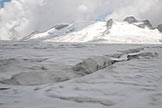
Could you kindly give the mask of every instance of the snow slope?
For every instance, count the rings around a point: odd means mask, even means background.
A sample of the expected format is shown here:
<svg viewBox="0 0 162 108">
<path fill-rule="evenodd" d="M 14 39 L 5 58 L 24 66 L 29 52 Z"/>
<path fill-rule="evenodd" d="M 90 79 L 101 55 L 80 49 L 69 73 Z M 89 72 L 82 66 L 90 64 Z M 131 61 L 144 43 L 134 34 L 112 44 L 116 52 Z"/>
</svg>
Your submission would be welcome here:
<svg viewBox="0 0 162 108">
<path fill-rule="evenodd" d="M 109 26 L 107 26 L 108 21 L 96 21 L 92 23 L 88 24 L 84 24 L 87 25 L 81 28 L 81 29 L 73 30 L 70 28 L 75 28 L 73 24 L 70 25 L 60 31 L 61 30 L 58 31 L 51 29 L 46 32 L 33 35 L 29 38 L 27 39 L 29 40 L 33 40 L 33 39 L 37 40 L 41 40 L 47 42 L 97 42 L 95 41 L 110 43 L 125 43 L 144 44 L 157 44 L 161 43 L 162 35 L 162 34 L 158 29 L 150 28 L 151 27 L 147 25 L 147 20 L 143 21 L 140 22 L 140 21 L 132 23 L 128 23 L 127 21 L 118 21 L 112 20 L 112 24 Z M 50 35 L 49 31 L 53 31 L 52 32 Z"/>
<path fill-rule="evenodd" d="M 88 25 L 93 23 L 95 21 L 79 21 L 81 22 L 77 22 L 70 24 L 65 24 L 67 23 L 61 24 L 55 25 L 55 26 L 44 32 L 34 32 L 20 40 L 27 41 L 36 40 L 40 40 L 44 41 L 42 40 L 52 39 L 56 37 L 68 34 L 72 32 L 77 31 L 83 28 Z"/>
<path fill-rule="evenodd" d="M 106 29 L 106 25 L 105 24 L 107 23 L 99 21 L 94 23 L 90 25 L 89 25 L 86 27 L 78 31 L 74 32 L 64 35 L 63 35 L 59 37 L 55 37 L 54 39 L 49 39 L 45 41 L 61 42 L 85 42 L 92 41 L 96 39 L 103 34 L 103 33 Z"/>
<path fill-rule="evenodd" d="M 114 21 L 112 28 L 109 31 L 108 29 L 108 33 L 103 36 L 102 39 L 104 39 L 111 43 L 111 42 L 115 43 L 113 42 L 122 43 L 145 43 L 143 44 L 150 43 L 160 43 L 160 41 L 162 38 L 162 34 L 156 29 L 149 29 L 148 27 L 142 28 L 138 27 L 136 23 L 134 24 L 129 24 L 126 22 L 120 22 Z"/>
</svg>

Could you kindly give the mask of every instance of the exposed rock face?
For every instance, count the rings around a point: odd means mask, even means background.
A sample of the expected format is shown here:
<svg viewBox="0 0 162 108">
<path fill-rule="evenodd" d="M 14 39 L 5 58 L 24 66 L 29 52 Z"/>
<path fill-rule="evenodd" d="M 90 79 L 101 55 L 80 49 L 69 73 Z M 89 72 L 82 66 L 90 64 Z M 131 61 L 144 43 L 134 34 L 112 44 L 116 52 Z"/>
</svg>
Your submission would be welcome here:
<svg viewBox="0 0 162 108">
<path fill-rule="evenodd" d="M 106 25 L 108 29 L 112 29 L 111 28 L 113 24 L 113 19 L 110 19 L 108 20 Z"/>
<path fill-rule="evenodd" d="M 129 23 L 134 23 L 139 21 L 133 16 L 128 16 L 130 17 L 127 17 L 123 20 Z"/>
<path fill-rule="evenodd" d="M 162 33 L 162 24 L 158 25 L 157 29 L 160 30 L 158 31 Z"/>
<path fill-rule="evenodd" d="M 143 28 L 147 27 L 146 26 L 151 29 L 153 29 L 153 27 L 149 20 L 145 20 L 141 22 L 143 22 L 143 24 L 139 24 L 138 27 Z"/>
<path fill-rule="evenodd" d="M 62 29 L 68 26 L 68 24 L 58 24 L 60 25 L 56 25 L 54 28 L 58 30 Z"/>
<path fill-rule="evenodd" d="M 143 20 L 144 24 L 148 26 L 149 27 L 153 27 L 149 20 L 144 20 L 144 22 Z"/>
</svg>

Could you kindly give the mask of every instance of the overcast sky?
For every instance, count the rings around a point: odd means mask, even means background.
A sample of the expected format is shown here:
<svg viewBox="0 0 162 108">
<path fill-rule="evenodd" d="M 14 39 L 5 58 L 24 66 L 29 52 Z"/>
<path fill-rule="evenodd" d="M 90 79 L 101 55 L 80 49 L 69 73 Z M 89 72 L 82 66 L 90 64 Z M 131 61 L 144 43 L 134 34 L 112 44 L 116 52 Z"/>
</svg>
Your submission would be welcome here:
<svg viewBox="0 0 162 108">
<path fill-rule="evenodd" d="M 105 17 L 106 15 L 108 19 L 109 18 L 112 17 L 120 20 L 127 16 L 132 15 L 139 19 L 149 19 L 155 26 L 160 23 L 162 23 L 162 0 L 11 0 L 11 2 L 9 2 L 5 3 L 4 8 L 0 8 L 0 36 L 1 40 L 2 38 L 6 39 L 12 35 L 20 36 L 21 37 L 26 35 L 34 31 L 42 31 L 47 29 L 58 23 L 71 22 L 83 20 L 91 20 Z"/>
</svg>

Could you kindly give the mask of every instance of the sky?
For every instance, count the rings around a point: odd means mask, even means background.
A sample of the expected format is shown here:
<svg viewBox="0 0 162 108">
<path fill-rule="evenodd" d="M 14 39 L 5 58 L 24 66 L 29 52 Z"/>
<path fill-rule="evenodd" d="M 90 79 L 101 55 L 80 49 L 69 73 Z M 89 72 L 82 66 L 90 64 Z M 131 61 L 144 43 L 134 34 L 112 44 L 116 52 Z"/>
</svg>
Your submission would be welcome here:
<svg viewBox="0 0 162 108">
<path fill-rule="evenodd" d="M 5 1 L 6 2 L 10 2 L 12 0 L 0 0 L 0 8 L 3 8 L 4 6 Z"/>
<path fill-rule="evenodd" d="M 59 23 L 70 23 L 78 21 L 87 20 L 104 19 L 106 16 L 106 19 L 113 18 L 118 20 L 122 20 L 127 16 L 133 15 L 134 16 L 138 19 L 142 20 L 143 19 L 149 19 L 152 23 L 155 27 L 156 26 L 160 23 L 162 23 L 162 0 L 12 0 L 9 2 L 5 2 L 4 6 L 2 5 L 4 1 L 9 1 L 7 0 L 0 0 L 0 39 L 6 40 L 12 37 L 13 38 L 21 38 L 35 31 L 44 31 Z"/>
</svg>

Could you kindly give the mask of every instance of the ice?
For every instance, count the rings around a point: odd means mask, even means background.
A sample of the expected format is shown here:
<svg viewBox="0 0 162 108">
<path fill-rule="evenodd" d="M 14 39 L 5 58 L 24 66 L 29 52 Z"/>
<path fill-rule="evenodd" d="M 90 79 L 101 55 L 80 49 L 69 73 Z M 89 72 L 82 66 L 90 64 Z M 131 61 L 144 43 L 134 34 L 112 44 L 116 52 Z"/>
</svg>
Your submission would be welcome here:
<svg viewBox="0 0 162 108">
<path fill-rule="evenodd" d="M 137 58 L 142 57 L 154 57 L 154 54 L 150 52 L 145 52 L 141 53 L 141 50 L 145 50 L 142 48 L 137 48 L 135 49 L 131 49 L 121 52 L 117 58 L 114 58 L 114 54 L 110 55 L 98 56 L 93 56 L 86 59 L 82 60 L 82 62 L 78 63 L 73 66 L 67 66 L 61 65 L 61 68 L 56 68 L 56 69 L 51 71 L 47 71 L 46 67 L 41 67 L 42 72 L 22 72 L 18 74 L 13 75 L 10 79 L 7 79 L 0 82 L 4 84 L 19 85 L 39 85 L 49 83 L 55 83 L 62 82 L 75 78 L 82 76 L 83 76 L 96 72 L 105 68 L 112 65 L 117 62 L 122 62 Z M 26 59 L 22 59 L 26 61 L 37 62 L 42 62 L 47 59 L 34 60 Z"/>
<path fill-rule="evenodd" d="M 161 108 L 162 92 L 162 66 L 161 68 L 162 60 L 162 45 L 147 45 L 101 44 L 87 43 L 83 44 L 79 43 L 52 43 L 30 42 L 8 42 L 0 41 L 0 81 L 3 83 L 0 83 L 0 107 L 5 108 L 43 108 L 84 108 L 105 108 L 109 107 L 114 108 L 153 108 Z"/>
</svg>

